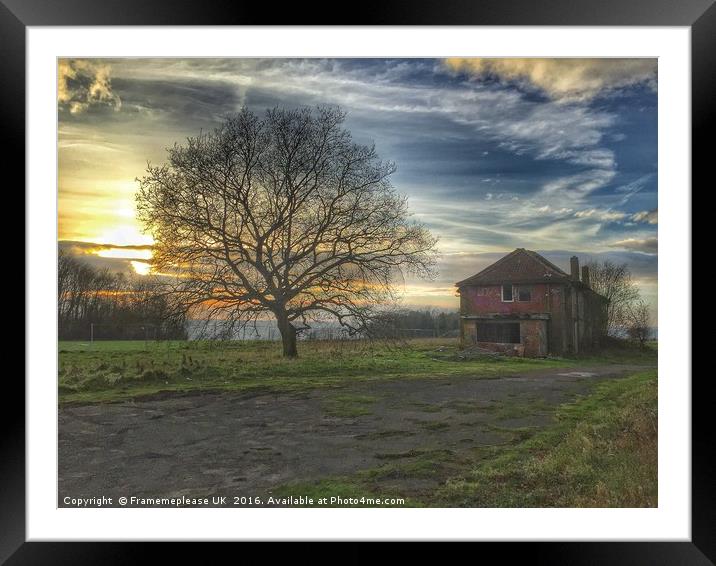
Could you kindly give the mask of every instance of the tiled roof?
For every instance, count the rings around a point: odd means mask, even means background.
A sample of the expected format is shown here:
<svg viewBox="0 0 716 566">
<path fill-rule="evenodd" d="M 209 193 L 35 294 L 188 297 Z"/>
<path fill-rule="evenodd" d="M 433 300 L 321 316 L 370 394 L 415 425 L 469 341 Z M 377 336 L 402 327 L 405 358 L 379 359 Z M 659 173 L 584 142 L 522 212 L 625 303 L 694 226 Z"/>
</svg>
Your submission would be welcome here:
<svg viewBox="0 0 716 566">
<path fill-rule="evenodd" d="M 564 282 L 570 279 L 569 275 L 552 263 L 534 251 L 518 248 L 512 252 L 475 275 L 457 283 L 456 286 L 511 283 L 534 283 L 542 281 Z"/>
</svg>

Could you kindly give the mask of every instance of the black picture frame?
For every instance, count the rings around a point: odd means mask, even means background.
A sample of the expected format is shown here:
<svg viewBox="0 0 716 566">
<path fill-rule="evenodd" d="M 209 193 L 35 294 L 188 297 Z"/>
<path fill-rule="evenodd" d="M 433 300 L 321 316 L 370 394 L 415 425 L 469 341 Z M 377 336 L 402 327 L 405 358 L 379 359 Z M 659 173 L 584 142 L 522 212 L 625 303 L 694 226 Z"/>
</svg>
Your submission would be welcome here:
<svg viewBox="0 0 716 566">
<path fill-rule="evenodd" d="M 24 163 L 25 117 L 25 28 L 31 26 L 102 25 L 442 25 L 689 26 L 692 32 L 692 171 L 695 185 L 700 177 L 705 180 L 711 158 L 706 137 L 714 126 L 716 50 L 716 7 L 711 0 L 554 0 L 545 3 L 525 0 L 463 0 L 399 2 L 395 0 L 368 0 L 352 11 L 341 12 L 332 4 L 283 4 L 280 10 L 267 9 L 264 3 L 245 4 L 229 0 L 205 0 L 201 3 L 187 0 L 103 0 L 0 0 L 0 78 L 0 110 L 6 146 L 3 157 L 6 163 Z M 618 542 L 482 543 L 480 557 L 498 556 L 502 563 L 521 558 L 537 564 L 712 564 L 716 562 L 716 468 L 711 460 L 713 427 L 707 374 L 692 382 L 692 542 Z M 171 559 L 169 554 L 177 551 L 164 544 L 25 542 L 25 438 L 24 387 L 21 381 L 6 379 L 4 399 L 13 399 L 14 413 L 2 410 L 3 427 L 0 431 L 0 561 L 10 565 L 27 564 L 83 563 L 102 564 L 134 562 L 159 552 L 163 562 Z M 370 545 L 361 545 L 335 555 L 355 562 L 372 559 L 376 552 Z M 179 550 L 183 559 L 204 563 L 209 557 L 205 544 L 200 548 L 184 544 Z M 293 547 L 288 551 L 295 557 L 311 551 Z M 17 183 L 24 183 L 24 170 L 20 173 Z"/>
</svg>

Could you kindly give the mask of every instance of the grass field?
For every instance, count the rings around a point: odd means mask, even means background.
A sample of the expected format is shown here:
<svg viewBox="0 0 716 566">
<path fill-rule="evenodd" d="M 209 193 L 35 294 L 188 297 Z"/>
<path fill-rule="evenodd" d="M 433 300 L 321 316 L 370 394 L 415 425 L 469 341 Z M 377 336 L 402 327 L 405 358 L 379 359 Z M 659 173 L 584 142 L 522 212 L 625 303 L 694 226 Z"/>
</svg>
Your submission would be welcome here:
<svg viewBox="0 0 716 566">
<path fill-rule="evenodd" d="M 401 498 L 407 506 L 452 507 L 652 507 L 657 506 L 657 348 L 615 347 L 595 355 L 570 358 L 529 359 L 486 356 L 461 358 L 455 339 L 416 339 L 405 343 L 348 341 L 301 341 L 299 359 L 284 359 L 278 342 L 249 341 L 245 342 L 59 342 L 59 401 L 64 405 L 119 401 L 147 396 L 196 391 L 285 392 L 291 395 L 272 397 L 274 403 L 288 403 L 287 410 L 318 395 L 316 425 L 323 415 L 336 419 L 365 419 L 376 440 L 367 444 L 369 452 L 382 442 L 389 449 L 399 433 L 417 441 L 410 450 L 385 449 L 375 453 L 372 463 L 349 476 L 317 475 L 315 481 L 281 484 L 272 489 L 273 496 L 347 497 L 375 499 Z M 541 371 L 554 379 L 553 368 L 591 368 L 620 363 L 619 371 L 637 372 L 625 377 L 598 381 L 573 402 L 551 405 L 541 396 L 526 396 L 517 385 L 502 397 L 497 392 L 501 376 Z M 416 403 L 408 400 L 424 383 L 435 399 L 441 399 L 440 386 L 459 376 L 468 376 L 488 394 L 476 405 L 474 399 L 459 397 L 446 403 Z M 445 440 L 465 433 L 466 437 L 489 433 L 497 438 L 470 448 L 434 440 L 438 434 Z M 388 426 L 383 422 L 397 411 L 420 417 L 405 430 L 404 424 Z M 392 391 L 404 381 L 422 379 L 388 400 L 390 413 L 379 413 L 386 399 L 382 388 Z M 537 426 L 507 423 L 511 420 L 539 414 L 551 416 Z M 487 425 L 477 417 L 487 413 Z"/>
<path fill-rule="evenodd" d="M 61 403 L 115 401 L 168 391 L 181 392 L 197 390 L 228 390 L 237 391 L 260 390 L 288 391 L 319 387 L 338 387 L 347 382 L 397 378 L 412 379 L 428 376 L 470 375 L 481 378 L 494 378 L 502 375 L 588 363 L 625 363 L 655 358 L 653 352 L 642 353 L 634 350 L 617 351 L 594 358 L 557 358 L 533 359 L 494 357 L 460 360 L 455 339 L 417 339 L 404 343 L 382 343 L 358 341 L 306 341 L 299 344 L 300 357 L 295 359 L 282 358 L 279 343 L 264 341 L 229 342 L 207 341 L 149 341 L 59 342 L 59 398 Z"/>
<path fill-rule="evenodd" d="M 386 480 L 404 477 L 421 478 L 449 475 L 441 488 L 420 493 L 406 499 L 406 506 L 459 507 L 652 507 L 658 506 L 657 457 L 657 371 L 645 371 L 620 379 L 603 382 L 589 395 L 560 407 L 552 424 L 541 430 L 514 430 L 514 441 L 485 448 L 470 457 L 447 450 L 431 450 L 412 455 L 411 459 L 391 459 L 378 468 L 361 471 L 351 476 L 328 478 L 313 482 L 284 485 L 272 491 L 277 496 L 302 495 L 315 498 L 337 496 L 344 498 L 393 498 L 403 496 L 400 492 L 386 488 Z"/>
<path fill-rule="evenodd" d="M 627 378 L 601 383 L 594 393 L 574 403 L 563 406 L 557 414 L 557 421 L 549 428 L 528 438 L 522 443 L 487 455 L 480 464 L 462 479 L 450 481 L 435 497 L 451 506 L 498 507 L 657 507 L 657 438 L 658 434 L 657 395 L 657 372 L 651 371 L 635 374 Z"/>
</svg>

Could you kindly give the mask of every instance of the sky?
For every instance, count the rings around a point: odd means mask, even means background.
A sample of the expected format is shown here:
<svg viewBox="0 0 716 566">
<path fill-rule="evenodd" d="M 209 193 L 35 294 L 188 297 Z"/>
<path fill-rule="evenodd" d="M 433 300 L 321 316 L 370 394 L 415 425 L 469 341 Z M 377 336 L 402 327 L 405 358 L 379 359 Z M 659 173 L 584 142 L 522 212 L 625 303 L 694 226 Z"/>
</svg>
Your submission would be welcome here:
<svg viewBox="0 0 716 566">
<path fill-rule="evenodd" d="M 407 195 L 411 213 L 439 237 L 439 275 L 431 281 L 407 280 L 403 283 L 406 306 L 458 308 L 454 283 L 476 273 L 517 246 L 535 250 L 568 271 L 570 255 L 578 255 L 581 261 L 608 259 L 628 264 L 656 320 L 657 272 L 657 61 L 648 59 L 61 59 L 58 63 L 58 235 L 60 246 L 94 266 L 148 274 L 152 240 L 135 219 L 134 195 L 148 162 L 156 165 L 166 161 L 166 148 L 219 125 L 225 116 L 245 106 L 260 114 L 272 107 L 337 105 L 347 112 L 346 126 L 358 143 L 375 143 L 378 155 L 398 165 L 391 181 L 398 191 Z"/>
</svg>

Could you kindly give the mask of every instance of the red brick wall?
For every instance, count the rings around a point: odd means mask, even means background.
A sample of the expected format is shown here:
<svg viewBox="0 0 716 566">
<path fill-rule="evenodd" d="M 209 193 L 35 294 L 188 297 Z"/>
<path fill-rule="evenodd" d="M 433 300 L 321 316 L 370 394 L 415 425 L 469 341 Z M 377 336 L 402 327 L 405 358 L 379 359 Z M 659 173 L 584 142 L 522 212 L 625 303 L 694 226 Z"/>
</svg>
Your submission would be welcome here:
<svg viewBox="0 0 716 566">
<path fill-rule="evenodd" d="M 547 321 L 543 320 L 522 320 L 519 322 L 520 326 L 520 331 L 521 343 L 517 344 L 482 342 L 476 342 L 476 325 L 481 323 L 478 321 L 472 320 L 462 321 L 463 335 L 463 344 L 468 347 L 474 344 L 483 348 L 511 355 L 536 357 L 540 356 L 544 356 L 548 354 L 547 334 Z"/>
<path fill-rule="evenodd" d="M 532 289 L 531 302 L 521 302 L 516 300 L 512 302 L 502 302 L 501 297 L 501 286 L 477 287 L 466 287 L 461 290 L 461 304 L 463 308 L 463 315 L 497 313 L 501 314 L 518 313 L 541 313 L 550 312 L 548 297 L 548 284 L 536 284 L 528 286 Z"/>
<path fill-rule="evenodd" d="M 600 343 L 605 306 L 590 293 L 567 285 L 541 283 L 530 286 L 532 290 L 531 302 L 501 302 L 501 286 L 469 287 L 461 288 L 461 315 L 518 314 L 529 314 L 550 313 L 549 322 L 527 321 L 522 319 L 522 344 L 524 348 L 524 355 L 533 356 L 549 353 L 557 355 L 597 347 Z M 460 325 L 463 332 L 461 339 L 464 344 L 474 344 L 475 338 L 474 321 L 466 320 Z"/>
</svg>

